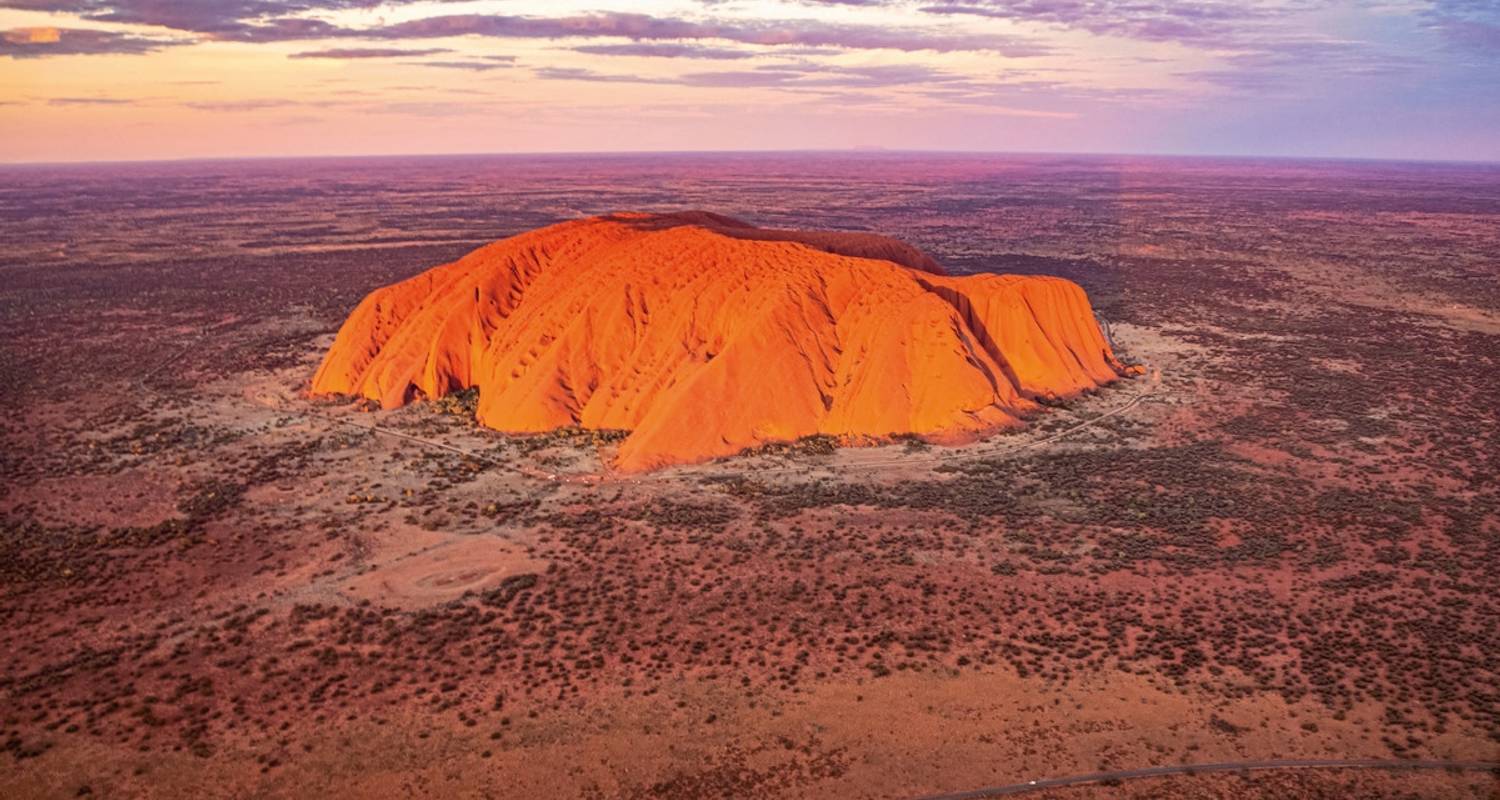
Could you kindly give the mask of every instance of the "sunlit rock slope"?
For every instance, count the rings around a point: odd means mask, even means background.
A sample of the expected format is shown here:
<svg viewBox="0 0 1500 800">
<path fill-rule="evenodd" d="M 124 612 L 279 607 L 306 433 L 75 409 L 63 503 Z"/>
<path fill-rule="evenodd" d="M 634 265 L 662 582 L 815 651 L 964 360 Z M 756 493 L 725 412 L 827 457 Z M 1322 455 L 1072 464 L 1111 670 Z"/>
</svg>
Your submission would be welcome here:
<svg viewBox="0 0 1500 800">
<path fill-rule="evenodd" d="M 731 454 L 758 444 L 820 434 L 859 438 L 911 433 L 949 442 L 1014 424 L 1041 399 L 1068 396 L 1112 381 L 1120 370 L 1080 286 L 1060 278 L 1004 275 L 947 276 L 936 262 L 911 246 L 874 234 L 764 230 L 721 216 L 692 212 L 666 215 L 621 214 L 558 224 L 493 243 L 452 262 L 369 294 L 347 319 L 312 382 L 313 393 L 360 395 L 388 408 L 472 386 L 479 388 L 479 422 L 503 431 L 534 432 L 567 426 L 631 431 L 618 450 L 617 468 L 637 470 Z"/>
</svg>

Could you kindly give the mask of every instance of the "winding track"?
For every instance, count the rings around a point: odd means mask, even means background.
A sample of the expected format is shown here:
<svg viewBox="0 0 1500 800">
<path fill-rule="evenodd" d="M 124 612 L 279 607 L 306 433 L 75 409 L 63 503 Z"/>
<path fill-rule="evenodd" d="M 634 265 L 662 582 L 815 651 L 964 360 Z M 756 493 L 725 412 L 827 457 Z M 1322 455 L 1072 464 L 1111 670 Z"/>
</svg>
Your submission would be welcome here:
<svg viewBox="0 0 1500 800">
<path fill-rule="evenodd" d="M 984 800 L 988 798 L 1019 795 L 1049 789 L 1150 777 L 1227 772 L 1305 769 L 1455 770 L 1500 772 L 1500 762 L 1488 761 L 1348 759 L 1319 759 L 1301 760 L 1280 759 L 1253 761 L 1174 765 L 1101 772 L 1066 777 L 1042 779 L 1022 783 L 988 787 L 958 792 L 922 796 L 915 800 Z"/>
</svg>

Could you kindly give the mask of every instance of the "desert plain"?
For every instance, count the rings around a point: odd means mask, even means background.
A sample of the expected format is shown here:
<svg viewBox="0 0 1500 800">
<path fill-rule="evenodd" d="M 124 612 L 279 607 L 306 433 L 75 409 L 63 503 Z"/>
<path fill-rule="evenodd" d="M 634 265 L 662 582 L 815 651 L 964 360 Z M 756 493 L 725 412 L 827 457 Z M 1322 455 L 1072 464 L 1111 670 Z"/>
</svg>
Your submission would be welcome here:
<svg viewBox="0 0 1500 800">
<path fill-rule="evenodd" d="M 0 208 L 0 795 L 11 797 L 929 797 L 1152 766 L 1318 760 L 1497 762 L 1500 750 L 1500 168 L 1483 164 L 889 154 L 356 159 L 4 168 Z M 817 436 L 701 463 L 624 473 L 611 469 L 620 434 L 574 428 L 512 436 L 477 425 L 473 391 L 387 410 L 307 391 L 337 328 L 365 294 L 511 234 L 596 213 L 706 209 L 774 227 L 876 232 L 919 246 L 954 274 L 1058 275 L 1083 286 L 1118 356 L 1142 373 L 1044 408 L 1021 427 L 954 448 L 912 438 L 847 445 Z M 1308 768 L 1131 778 L 1031 792 L 1036 797 L 1494 797 L 1497 777 L 1488 770 Z"/>
</svg>

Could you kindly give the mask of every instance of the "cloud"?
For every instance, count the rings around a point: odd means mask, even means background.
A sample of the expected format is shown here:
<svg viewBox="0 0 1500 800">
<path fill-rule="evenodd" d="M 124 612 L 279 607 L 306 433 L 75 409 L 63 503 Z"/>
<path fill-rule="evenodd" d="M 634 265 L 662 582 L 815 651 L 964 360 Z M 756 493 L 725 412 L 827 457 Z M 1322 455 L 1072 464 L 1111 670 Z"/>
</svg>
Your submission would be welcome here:
<svg viewBox="0 0 1500 800">
<path fill-rule="evenodd" d="M 423 56 L 452 52 L 445 48 L 408 49 L 395 48 L 334 48 L 322 50 L 307 51 L 290 54 L 287 58 L 296 59 L 376 59 Z"/>
<path fill-rule="evenodd" d="M 515 59 L 514 55 L 504 57 L 486 57 L 490 60 L 442 60 L 403 62 L 405 65 L 480 72 L 513 67 Z"/>
<path fill-rule="evenodd" d="M 1387 53 L 1365 42 L 1307 36 L 1257 44 L 1251 49 L 1225 57 L 1223 67 L 1178 72 L 1177 76 L 1243 92 L 1269 92 L 1295 89 L 1331 80 L 1385 77 L 1411 70 L 1420 63 L 1417 58 Z"/>
<path fill-rule="evenodd" d="M 1500 24 L 1468 19 L 1448 19 L 1439 23 L 1438 28 L 1451 42 L 1483 52 L 1500 55 Z"/>
<path fill-rule="evenodd" d="M 422 117 L 452 117 L 488 113 L 488 109 L 472 102 L 424 101 L 426 102 L 395 102 L 371 105 L 362 108 L 364 112 Z"/>
<path fill-rule="evenodd" d="M 0 0 L 0 8 L 8 8 L 73 14 L 92 21 L 152 26 L 205 35 L 209 38 L 251 41 L 309 38 L 319 35 L 337 35 L 341 30 L 329 22 L 298 16 L 306 13 L 372 8 L 387 4 L 382 0 Z"/>
<path fill-rule="evenodd" d="M 1264 0 L 1063 0 L 941 0 L 918 6 L 920 12 L 935 16 L 968 16 L 1048 25 L 1082 30 L 1099 35 L 1123 37 L 1156 42 L 1170 41 L 1215 46 L 1281 14 L 1305 7 L 1308 3 L 1268 3 Z M 894 7 L 909 5 L 905 0 L 800 0 L 809 5 L 844 7 Z"/>
<path fill-rule="evenodd" d="M 185 107 L 196 110 L 216 112 L 253 112 L 281 108 L 301 106 L 306 104 L 299 101 L 275 98 L 221 101 L 191 101 L 181 104 Z"/>
<path fill-rule="evenodd" d="M 640 42 L 636 43 L 585 45 L 572 48 L 574 52 L 596 55 L 723 60 L 745 59 L 757 56 L 756 52 L 747 50 L 667 42 L 659 43 Z"/>
<path fill-rule="evenodd" d="M 47 99 L 47 104 L 51 106 L 100 106 L 129 104 L 136 101 L 120 98 L 88 97 L 57 97 Z"/>
<path fill-rule="evenodd" d="M 764 46 L 797 46 L 948 52 L 968 51 L 993 52 L 1015 57 L 1041 55 L 1050 51 L 1034 40 L 986 34 L 956 34 L 911 28 L 840 24 L 813 20 L 752 21 L 734 22 L 719 20 L 698 21 L 619 12 L 601 12 L 563 17 L 546 17 L 470 14 L 427 17 L 359 31 L 361 37 L 385 39 L 424 39 L 469 36 L 504 38 L 626 38 L 637 42 L 717 40 Z"/>
<path fill-rule="evenodd" d="M 1277 13 L 1252 2 L 1227 3 L 1182 1 L 1154 2 L 1147 0 L 1103 0 L 1085 3 L 1072 0 L 1023 0 L 1019 2 L 1001 2 L 997 0 L 952 0 L 944 3 L 922 7 L 923 12 L 936 15 L 975 15 L 1024 22 L 1040 23 L 1082 30 L 1098 35 L 1120 37 L 1155 42 L 1173 42 L 1216 47 L 1259 27 Z"/>
<path fill-rule="evenodd" d="M 705 87 L 733 88 L 784 87 L 795 84 L 807 74 L 803 71 L 781 68 L 767 68 L 758 70 L 717 71 L 690 73 L 682 76 L 672 82 L 682 85 Z"/>
<path fill-rule="evenodd" d="M 30 58 L 78 55 L 143 54 L 184 42 L 143 37 L 107 31 L 67 28 L 43 27 L 31 27 L 0 31 L 0 56 L 15 58 Z"/>
<path fill-rule="evenodd" d="M 1500 56 L 1500 7 L 1488 0 L 1434 0 L 1433 4 L 1423 15 L 1431 26 L 1449 43 L 1459 48 L 1482 55 Z"/>
<path fill-rule="evenodd" d="M 801 62 L 766 65 L 755 69 L 693 72 L 673 77 L 649 77 L 617 73 L 604 73 L 582 68 L 539 67 L 532 71 L 542 79 L 614 83 L 629 83 L 718 88 L 774 88 L 798 90 L 838 90 L 867 89 L 914 85 L 931 86 L 962 80 L 957 76 L 921 65 L 883 65 L 856 67 L 842 67 Z"/>
<path fill-rule="evenodd" d="M 586 68 L 552 67 L 537 67 L 532 70 L 533 74 L 542 79 L 547 80 L 579 81 L 609 83 L 669 83 L 670 81 L 663 79 L 648 78 L 625 74 L 614 74 L 600 73 Z"/>
<path fill-rule="evenodd" d="M 756 20 L 690 19 L 621 12 L 599 12 L 560 16 L 477 14 L 438 15 L 367 28 L 347 28 L 309 14 L 404 4 L 382 0 L 0 0 L 0 8 L 16 8 L 74 14 L 93 21 L 156 26 L 196 34 L 208 39 L 247 42 L 291 41 L 323 38 L 426 39 L 465 36 L 512 38 L 616 38 L 642 42 L 717 40 L 759 45 L 952 52 L 963 51 L 997 52 L 1009 56 L 1041 55 L 1048 49 L 1034 40 L 990 34 L 951 33 L 918 28 L 844 24 L 812 20 Z"/>
</svg>

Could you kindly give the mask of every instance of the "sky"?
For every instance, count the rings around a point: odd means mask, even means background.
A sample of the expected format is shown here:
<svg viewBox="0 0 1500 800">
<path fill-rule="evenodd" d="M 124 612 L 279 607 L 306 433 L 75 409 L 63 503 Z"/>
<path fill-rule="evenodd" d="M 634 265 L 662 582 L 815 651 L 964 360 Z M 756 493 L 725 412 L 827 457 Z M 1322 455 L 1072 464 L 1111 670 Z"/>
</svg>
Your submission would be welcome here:
<svg viewBox="0 0 1500 800">
<path fill-rule="evenodd" d="M 631 0 L 0 0 L 0 161 L 74 161 L 369 154 L 851 149 L 1199 154 L 1500 161 L 1500 0 Z"/>
</svg>

